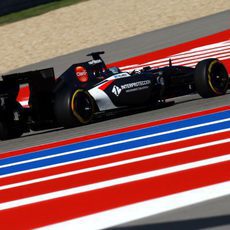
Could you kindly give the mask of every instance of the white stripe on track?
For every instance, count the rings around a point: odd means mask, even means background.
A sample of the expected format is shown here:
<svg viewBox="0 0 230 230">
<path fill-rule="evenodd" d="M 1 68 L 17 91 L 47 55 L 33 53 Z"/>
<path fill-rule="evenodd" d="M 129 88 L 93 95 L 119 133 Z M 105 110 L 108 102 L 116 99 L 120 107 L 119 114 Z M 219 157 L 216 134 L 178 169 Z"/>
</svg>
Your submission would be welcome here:
<svg viewBox="0 0 230 230">
<path fill-rule="evenodd" d="M 199 55 L 204 54 L 212 53 L 217 51 L 221 51 L 225 52 L 225 50 L 229 50 L 230 46 L 230 44 L 227 45 L 223 47 L 208 49 L 209 50 L 194 51 L 192 50 L 185 53 L 180 53 L 175 55 L 169 56 L 172 57 L 177 58 L 181 58 L 186 57 Z"/>
<path fill-rule="evenodd" d="M 163 152 L 156 153 L 145 156 L 138 157 L 120 161 L 115 162 L 96 166 L 78 170 L 68 172 L 40 178 L 35 179 L 17 183 L 0 186 L 0 190 L 3 190 L 17 187 L 36 183 L 66 177 L 76 175 L 82 173 L 90 172 L 92 171 L 110 168 L 113 167 L 137 162 L 165 156 L 177 154 L 179 153 L 188 151 L 207 147 L 212 146 L 214 146 L 226 143 L 230 143 L 230 138 L 226 139 L 225 139 L 197 145 L 186 147 L 181 148 Z"/>
<path fill-rule="evenodd" d="M 230 46 L 230 42 L 229 44 L 222 46 L 218 47 L 214 47 L 210 49 L 207 50 L 203 49 L 199 50 L 195 50 L 193 49 L 188 51 L 173 55 L 169 56 L 168 57 L 155 60 L 140 64 L 134 64 L 126 66 L 124 66 L 120 67 L 121 70 L 133 67 L 137 67 L 141 65 L 150 65 L 158 63 L 162 63 L 167 62 L 169 58 L 176 59 L 174 60 L 179 59 L 192 56 L 196 57 L 197 55 L 214 53 L 214 55 L 217 51 L 221 51 L 226 52 L 225 50 L 229 50 Z"/>
<path fill-rule="evenodd" d="M 190 60 L 192 61 L 183 61 L 183 58 L 182 61 L 174 61 L 177 59 L 173 59 L 172 57 L 167 58 L 167 61 L 163 62 L 161 62 L 149 65 L 145 63 L 138 65 L 137 64 L 135 68 L 131 68 L 125 69 L 125 66 L 123 70 L 124 71 L 130 72 L 135 69 L 136 71 L 140 70 L 144 67 L 149 66 L 155 68 L 159 68 L 163 67 L 168 66 L 169 61 L 169 58 L 172 58 L 172 63 L 174 65 L 185 65 L 189 67 L 190 66 L 194 67 L 198 62 L 203 60 L 203 58 L 193 59 Z M 227 54 L 223 54 L 216 56 L 206 56 L 209 58 L 218 58 L 219 60 L 223 60 L 230 59 L 230 56 L 228 52 Z M 192 66 L 191 64 L 192 62 Z"/>
<path fill-rule="evenodd" d="M 46 166 L 38 168 L 31 169 L 19 172 L 12 173 L 0 176 L 0 178 L 4 178 L 21 174 L 37 171 L 63 166 L 70 164 L 83 162 L 84 161 L 92 160 L 105 157 L 110 156 L 121 154 L 132 151 L 144 149 L 146 148 L 158 146 L 167 144 L 176 143 L 176 142 L 188 140 L 196 138 L 201 137 L 207 136 L 224 132 L 230 131 L 230 128 L 226 129 L 224 129 L 207 133 L 191 136 L 184 138 L 177 139 L 175 140 L 167 141 L 155 144 L 147 145 L 133 149 L 129 149 L 121 151 L 114 152 L 103 155 L 95 156 L 87 158 L 75 160 L 73 161 L 61 163 L 53 165 Z"/>
<path fill-rule="evenodd" d="M 230 45 L 230 40 L 229 40 L 227 41 L 211 44 L 204 46 L 194 48 L 187 51 L 172 55 L 171 55 L 167 57 L 155 60 L 140 64 L 136 64 L 125 66 L 120 67 L 121 70 L 126 71 L 131 71 L 135 69 L 137 70 L 142 68 L 145 66 L 150 66 L 154 67 L 155 66 L 159 67 L 163 67 L 167 65 L 170 57 L 173 61 L 173 63 L 179 63 L 177 64 L 184 63 L 180 65 L 184 65 L 186 64 L 185 60 L 194 60 L 198 61 L 199 57 L 199 61 L 204 59 L 205 58 L 218 58 L 222 60 L 229 59 L 228 54 L 225 58 L 223 55 L 227 53 L 229 53 Z M 191 66 L 194 67 L 196 63 L 195 64 Z"/>
<path fill-rule="evenodd" d="M 201 61 L 204 59 L 198 59 L 200 60 L 192 61 L 193 62 L 178 63 L 178 65 L 181 65 L 189 67 L 195 67 L 199 61 Z M 230 55 L 228 55 L 226 56 L 221 57 L 217 57 L 213 56 L 215 57 L 209 57 L 212 58 L 217 58 L 221 61 L 230 59 Z M 161 65 L 163 66 L 159 66 L 159 67 L 163 67 L 166 65 Z"/>
<path fill-rule="evenodd" d="M 188 63 L 196 63 L 196 64 L 200 61 L 204 60 L 206 58 L 214 58 L 223 59 L 221 60 L 225 59 L 229 59 L 230 57 L 230 52 L 228 53 L 217 55 L 212 55 L 202 56 L 204 57 L 200 56 L 195 58 L 187 58 L 178 60 L 176 59 L 172 59 L 172 64 L 175 65 L 185 65 L 186 63 L 190 64 Z M 164 63 L 160 63 L 160 65 L 164 65 L 164 66 L 168 64 L 168 61 Z"/>
<path fill-rule="evenodd" d="M 100 189 L 123 184 L 142 180 L 155 177 L 173 173 L 205 166 L 211 165 L 213 164 L 225 162 L 230 160 L 230 154 L 226 155 L 212 158 L 185 164 L 170 167 L 162 169 L 156 170 L 124 177 L 95 183 L 59 191 L 49 193 L 21 199 L 2 203 L 0 205 L 0 210 L 5 210 L 39 202 L 41 202 L 73 195 Z"/>
<path fill-rule="evenodd" d="M 216 50 L 209 52 L 205 51 L 201 52 L 194 54 L 196 53 L 190 53 L 186 55 L 173 55 L 166 58 L 156 60 L 145 63 L 142 63 L 145 65 L 149 65 L 163 63 L 168 63 L 168 59 L 171 58 L 173 60 L 181 60 L 194 59 L 200 57 L 205 57 L 213 55 L 223 54 L 227 52 L 229 52 L 230 46 L 226 48 L 228 49 L 221 50 L 223 49 Z"/>
<path fill-rule="evenodd" d="M 224 51 L 226 52 L 219 52 L 205 53 L 201 55 L 188 55 L 183 58 L 182 56 L 180 57 L 179 55 L 178 57 L 174 56 L 170 56 L 166 58 L 160 59 L 145 63 L 140 64 L 136 64 L 127 66 L 119 67 L 121 70 L 125 71 L 129 71 L 135 69 L 137 70 L 144 67 L 149 66 L 167 66 L 170 58 L 171 60 L 172 58 L 173 63 L 177 63 L 178 64 L 182 63 L 186 63 L 185 60 L 193 60 L 193 62 L 197 62 L 198 60 L 202 60 L 206 58 L 215 58 L 222 59 L 220 58 L 228 59 L 229 55 L 229 49 L 228 49 Z"/>
<path fill-rule="evenodd" d="M 230 182 L 225 182 L 183 192 L 159 198 L 153 199 L 146 201 L 133 204 L 113 209 L 90 215 L 74 219 L 39 228 L 37 229 L 44 230 L 53 230 L 74 229 L 78 229 L 97 230 L 111 227 L 122 224 L 139 219 L 147 217 L 180 208 L 199 203 L 213 199 L 228 195 L 230 194 Z"/>
<path fill-rule="evenodd" d="M 207 45 L 203 46 L 198 46 L 200 47 L 193 48 L 187 51 L 176 54 L 175 55 L 185 54 L 188 53 L 193 52 L 206 51 L 222 47 L 225 47 L 230 45 L 230 40 L 225 41 L 221 42 L 220 42 Z"/>
<path fill-rule="evenodd" d="M 172 59 L 172 64 L 175 65 L 184 64 L 186 63 L 197 62 L 204 59 L 209 58 L 226 58 L 226 59 L 230 57 L 230 50 L 229 48 L 229 52 L 224 53 L 208 54 L 206 56 L 206 54 L 193 57 L 189 57 L 181 59 L 170 58 Z M 164 62 L 160 62 L 158 65 L 168 65 L 168 60 Z M 151 65 L 149 66 L 155 66 L 153 65 L 155 64 Z"/>
<path fill-rule="evenodd" d="M 86 151 L 111 146 L 119 144 L 126 143 L 139 140 L 145 139 L 149 138 L 163 135 L 168 134 L 174 133 L 187 130 L 192 129 L 203 127 L 215 124 L 222 123 L 228 121 L 230 121 L 230 118 L 226 118 L 224 119 L 218 120 L 210 122 L 200 124 L 191 126 L 189 126 L 177 129 L 166 131 L 158 133 L 151 134 L 123 140 L 114 142 L 106 143 L 107 144 L 98 145 L 90 147 L 74 150 L 60 153 L 43 157 L 40 157 L 28 160 L 7 164 L 0 166 L 0 168 L 4 168 L 17 165 L 33 162 L 41 160 L 53 158 L 57 157 L 71 154 Z M 133 150 L 137 149 L 135 148 L 131 149 Z"/>
<path fill-rule="evenodd" d="M 202 61 L 202 59 L 200 59 L 193 61 L 189 62 L 181 63 L 181 65 L 189 67 L 195 67 L 199 61 Z M 217 58 L 221 61 L 230 59 L 230 55 L 228 54 L 227 56 L 219 57 L 214 56 L 212 57 L 208 57 L 211 58 Z"/>
</svg>

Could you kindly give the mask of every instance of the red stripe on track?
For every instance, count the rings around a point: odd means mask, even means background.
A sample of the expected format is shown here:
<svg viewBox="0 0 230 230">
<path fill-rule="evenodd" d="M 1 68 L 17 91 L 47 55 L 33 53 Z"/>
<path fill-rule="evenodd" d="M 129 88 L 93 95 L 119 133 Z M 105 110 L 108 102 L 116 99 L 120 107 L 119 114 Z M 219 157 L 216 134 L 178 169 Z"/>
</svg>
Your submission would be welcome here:
<svg viewBox="0 0 230 230">
<path fill-rule="evenodd" d="M 229 136 L 229 131 L 220 133 L 208 135 L 200 137 L 192 138 L 187 140 L 166 144 L 161 145 L 140 150 L 137 150 L 123 153 L 116 155 L 109 156 L 105 156 L 101 158 L 88 160 L 81 162 L 73 163 L 68 165 L 60 166 L 52 168 L 45 169 L 32 172 L 23 173 L 18 175 L 6 177 L 7 178 L 1 178 L 1 186 L 20 182 L 30 180 L 63 173 L 82 169 L 96 166 L 110 163 L 125 160 L 134 158 L 144 156 L 151 154 L 163 152 L 177 149 L 184 148 L 189 146 L 202 144 L 204 143 L 211 142 L 224 139 Z"/>
<path fill-rule="evenodd" d="M 110 64 L 109 66 L 126 66 L 142 62 L 148 62 L 156 60 L 163 58 L 186 51 L 188 51 L 194 48 L 200 47 L 201 46 L 205 46 L 214 43 L 225 41 L 229 39 L 230 29 L 205 37 L 181 44 L 163 49 L 152 52 L 138 56 L 130 58 Z"/>
<path fill-rule="evenodd" d="M 65 140 L 57 142 L 27 148 L 8 152 L 2 153 L 0 155 L 0 159 L 6 158 L 10 157 L 38 151 L 57 147 L 75 143 L 89 140 L 98 138 L 112 135 L 127 132 L 145 128 L 152 126 L 160 125 L 168 123 L 187 119 L 196 117 L 215 113 L 223 111 L 228 110 L 230 109 L 230 106 L 222 106 L 224 107 L 220 107 L 203 111 L 195 112 L 196 113 L 187 114 L 170 118 L 165 119 L 151 122 L 137 125 L 118 129 L 90 135 Z"/>
<path fill-rule="evenodd" d="M 28 185 L 18 187 L 4 190 L 4 193 L 2 193 L 0 198 L 0 202 L 6 202 L 10 201 L 43 194 L 67 189 L 91 184 L 95 183 L 114 179 L 147 172 L 179 165 L 184 164 L 215 157 L 227 154 L 229 155 L 230 143 L 226 143 L 217 145 L 183 152 L 176 154 L 135 162 L 109 168 L 91 171 L 62 178 L 55 179 Z"/>
<path fill-rule="evenodd" d="M 51 224 L 79 217 L 126 205 L 151 199 L 165 196 L 201 187 L 223 182 L 229 180 L 229 174 L 230 162 L 220 163 L 175 173 L 157 177 L 110 187 L 80 194 L 38 203 L 19 207 L 2 211 L 0 217 L 0 225 L 2 229 L 28 229 Z"/>
<path fill-rule="evenodd" d="M 187 57 L 172 57 L 173 63 L 173 65 L 181 65 L 183 62 L 183 65 L 189 65 L 194 64 L 194 66 L 199 62 L 197 61 L 207 58 L 215 57 L 220 59 L 220 60 L 225 58 L 227 57 L 228 59 L 229 55 L 229 50 L 221 51 L 214 53 L 209 53 L 207 52 L 201 55 L 191 54 Z M 148 66 L 161 67 L 168 65 L 168 60 L 161 60 L 160 58 L 159 62 L 155 62 L 147 64 L 146 63 L 140 64 L 134 68 L 143 68 Z M 129 65 L 128 67 L 121 69 L 124 71 L 130 70 L 130 69 Z M 131 67 L 132 70 L 133 68 L 133 67 Z"/>
</svg>

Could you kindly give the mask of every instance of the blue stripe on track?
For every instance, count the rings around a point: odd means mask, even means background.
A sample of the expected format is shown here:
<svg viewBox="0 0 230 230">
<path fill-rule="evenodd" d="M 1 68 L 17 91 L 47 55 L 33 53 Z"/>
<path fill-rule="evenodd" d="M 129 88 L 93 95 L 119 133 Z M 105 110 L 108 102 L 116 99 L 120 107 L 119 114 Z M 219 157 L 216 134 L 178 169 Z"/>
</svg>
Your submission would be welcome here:
<svg viewBox="0 0 230 230">
<path fill-rule="evenodd" d="M 84 151 L 56 157 L 47 159 L 40 160 L 33 162 L 23 163 L 19 165 L 10 166 L 1 169 L 1 174 L 4 175 L 17 172 L 22 171 L 53 165 L 77 160 L 95 156 L 106 155 L 106 154 L 125 150 L 157 143 L 174 140 L 181 138 L 197 135 L 224 129 L 230 127 L 230 120 L 225 122 L 211 125 L 177 132 L 170 134 L 165 134 L 158 136 L 124 143 L 111 146 L 103 147 L 97 149 Z"/>
<path fill-rule="evenodd" d="M 143 136 L 168 131 L 185 127 L 190 126 L 196 125 L 228 118 L 230 118 L 230 111 L 226 111 L 217 113 L 184 120 L 167 124 L 156 126 L 151 127 L 139 130 L 123 133 L 91 140 L 68 145 L 40 151 L 26 154 L 7 158 L 0 160 L 0 165 L 10 164 L 11 163 L 23 161 L 33 159 L 40 157 L 48 156 L 64 152 L 82 149 L 109 143 L 124 140 Z"/>
</svg>

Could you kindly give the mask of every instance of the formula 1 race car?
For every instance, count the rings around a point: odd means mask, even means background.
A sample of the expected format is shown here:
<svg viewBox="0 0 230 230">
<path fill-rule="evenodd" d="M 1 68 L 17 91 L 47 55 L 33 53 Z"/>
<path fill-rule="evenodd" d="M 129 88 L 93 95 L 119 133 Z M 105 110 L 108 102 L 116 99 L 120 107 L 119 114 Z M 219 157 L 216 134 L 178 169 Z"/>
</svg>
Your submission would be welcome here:
<svg viewBox="0 0 230 230">
<path fill-rule="evenodd" d="M 173 66 L 170 59 L 168 66 L 157 69 L 146 67 L 139 71 L 134 71 L 130 73 L 121 71 L 118 67 L 107 68 L 100 55 L 105 52 L 96 52 L 87 55 L 92 57 L 91 61 L 75 64 L 69 67 L 59 78 L 55 79 L 53 68 L 44 69 L 33 71 L 2 76 L 0 83 L 0 138 L 2 140 L 20 137 L 23 133 L 32 130 L 40 130 L 57 127 L 71 127 L 92 122 L 96 115 L 103 112 L 134 108 L 141 106 L 147 106 L 159 103 L 164 103 L 166 99 L 194 93 L 199 93 L 201 97 L 207 98 L 225 94 L 229 86 L 229 76 L 223 64 L 217 59 L 207 59 L 198 63 L 195 68 L 180 66 Z M 24 108 L 17 100 L 17 96 L 22 84 L 28 84 L 30 92 L 28 106 Z"/>
</svg>

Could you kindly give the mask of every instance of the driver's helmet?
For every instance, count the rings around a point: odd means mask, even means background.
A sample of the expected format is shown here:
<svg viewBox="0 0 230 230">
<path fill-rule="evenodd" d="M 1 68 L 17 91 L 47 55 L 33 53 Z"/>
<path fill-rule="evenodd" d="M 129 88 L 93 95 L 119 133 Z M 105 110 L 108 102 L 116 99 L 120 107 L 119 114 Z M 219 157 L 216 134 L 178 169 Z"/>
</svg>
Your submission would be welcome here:
<svg viewBox="0 0 230 230">
<path fill-rule="evenodd" d="M 121 73 L 121 70 L 117 67 L 111 67 L 107 69 L 113 74 L 116 74 Z"/>
</svg>

